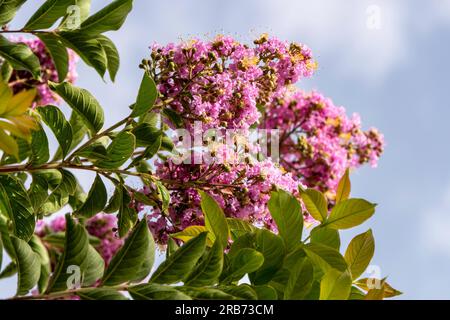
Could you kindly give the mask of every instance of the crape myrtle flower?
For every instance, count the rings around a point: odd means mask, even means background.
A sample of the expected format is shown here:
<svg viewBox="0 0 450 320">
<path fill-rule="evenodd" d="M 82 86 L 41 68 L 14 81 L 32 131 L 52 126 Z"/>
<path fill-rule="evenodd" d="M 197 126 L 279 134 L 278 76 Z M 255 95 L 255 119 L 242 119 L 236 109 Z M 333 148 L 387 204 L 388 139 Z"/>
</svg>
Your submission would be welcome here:
<svg viewBox="0 0 450 320">
<path fill-rule="evenodd" d="M 346 114 L 345 109 L 334 105 L 332 101 L 317 92 L 306 93 L 299 90 L 287 90 L 275 98 L 266 110 L 262 127 L 267 128 L 280 128 L 280 157 L 282 166 L 308 187 L 315 188 L 323 192 L 328 192 L 332 198 L 340 178 L 347 168 L 355 169 L 368 162 L 375 168 L 384 148 L 384 137 L 374 127 L 366 131 L 362 130 L 359 114 L 353 114 L 350 118 Z"/>
</svg>

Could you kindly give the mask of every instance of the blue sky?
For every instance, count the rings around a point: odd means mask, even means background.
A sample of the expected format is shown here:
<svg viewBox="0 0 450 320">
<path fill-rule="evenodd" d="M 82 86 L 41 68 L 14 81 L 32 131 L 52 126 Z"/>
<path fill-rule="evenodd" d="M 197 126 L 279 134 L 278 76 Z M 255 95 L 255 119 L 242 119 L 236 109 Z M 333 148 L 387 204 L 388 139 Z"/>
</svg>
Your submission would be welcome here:
<svg viewBox="0 0 450 320">
<path fill-rule="evenodd" d="M 210 38 L 219 33 L 233 35 L 240 40 L 249 42 L 261 33 L 267 32 L 280 38 L 307 44 L 313 51 L 319 63 L 319 69 L 311 79 L 304 80 L 298 85 L 305 89 L 317 89 L 333 99 L 336 104 L 345 106 L 348 112 L 360 112 L 365 127 L 376 126 L 386 135 L 387 147 L 377 169 L 363 168 L 353 174 L 353 196 L 366 198 L 379 204 L 375 216 L 361 227 L 344 232 L 344 246 L 358 233 L 372 227 L 376 241 L 376 253 L 373 263 L 393 286 L 404 292 L 404 299 L 450 299 L 450 192 L 450 147 L 448 141 L 450 130 L 447 118 L 450 114 L 448 73 L 450 69 L 450 45 L 448 41 L 450 29 L 450 0 L 411 1 L 319 0 L 314 1 L 292 0 L 249 0 L 243 1 L 183 0 L 161 1 L 135 0 L 135 7 L 121 31 L 111 34 L 121 53 L 122 63 L 116 83 L 102 82 L 94 71 L 81 64 L 79 68 L 80 79 L 77 84 L 90 90 L 99 100 L 106 110 L 108 125 L 126 116 L 127 107 L 135 97 L 142 73 L 137 67 L 141 59 L 149 55 L 148 46 L 155 41 L 164 43 L 194 36 Z M 26 21 L 36 7 L 35 1 L 29 1 L 17 17 L 15 25 L 19 27 Z M 15 278 L 1 282 L 0 298 L 13 294 Z M 367 21 L 373 17 L 373 9 L 379 13 L 379 28 L 368 28 Z M 86 175 L 81 178 L 86 186 L 91 182 L 92 176 Z M 103 5 L 96 3 L 94 9 Z"/>
</svg>

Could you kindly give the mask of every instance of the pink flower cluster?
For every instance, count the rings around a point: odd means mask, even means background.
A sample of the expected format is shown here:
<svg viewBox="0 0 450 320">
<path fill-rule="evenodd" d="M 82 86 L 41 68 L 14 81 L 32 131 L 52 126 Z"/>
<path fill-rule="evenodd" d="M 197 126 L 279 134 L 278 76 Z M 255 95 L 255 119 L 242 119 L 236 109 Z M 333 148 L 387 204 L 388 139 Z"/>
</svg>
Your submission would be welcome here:
<svg viewBox="0 0 450 320">
<path fill-rule="evenodd" d="M 297 177 L 303 183 L 309 187 L 332 193 L 336 190 L 338 181 L 347 168 L 356 168 L 366 163 L 376 166 L 379 158 L 383 151 L 384 143 L 383 135 L 373 128 L 367 131 L 361 130 L 361 123 L 359 115 L 353 114 L 351 118 L 347 117 L 344 108 L 335 106 L 331 100 L 316 92 L 306 93 L 302 91 L 287 91 L 275 99 L 266 110 L 262 127 L 267 128 L 280 128 L 280 145 L 281 163 L 283 167 Z"/>
<path fill-rule="evenodd" d="M 37 38 L 32 38 L 18 37 L 16 38 L 12 38 L 11 41 L 23 43 L 27 45 L 39 59 L 41 66 L 41 82 L 33 78 L 30 72 L 23 70 L 14 70 L 9 80 L 9 82 L 15 94 L 25 89 L 37 88 L 38 94 L 34 106 L 53 104 L 58 104 L 60 98 L 51 91 L 47 84 L 49 81 L 58 82 L 58 75 L 53 61 L 43 42 Z M 66 79 L 69 82 L 74 83 L 78 76 L 76 69 L 76 64 L 79 58 L 73 51 L 68 49 L 69 59 L 68 73 Z"/>
<path fill-rule="evenodd" d="M 275 188 L 281 188 L 290 192 L 295 193 L 298 189 L 299 182 L 294 179 L 290 173 L 284 173 L 278 166 L 270 160 L 263 161 L 250 161 L 238 163 L 214 164 L 207 165 L 187 164 L 175 165 L 171 161 L 159 162 L 157 166 L 157 174 L 162 179 L 176 182 L 171 189 L 171 204 L 167 214 L 162 214 L 160 210 L 153 209 L 148 215 L 150 228 L 157 240 L 164 244 L 167 240 L 167 234 L 180 231 L 191 225 L 204 225 L 204 220 L 200 205 L 201 198 L 196 188 L 204 188 L 218 203 L 223 209 L 226 216 L 239 218 L 272 228 L 276 227 L 268 214 L 267 203 L 270 197 L 270 192 Z M 151 192 L 150 187 L 146 186 L 145 192 Z"/>
<path fill-rule="evenodd" d="M 107 264 L 109 263 L 114 255 L 123 244 L 123 240 L 119 238 L 115 231 L 117 228 L 117 217 L 109 214 L 98 214 L 86 221 L 86 229 L 90 235 L 96 237 L 100 240 L 100 244 L 95 246 L 97 250 L 101 255 Z M 36 234 L 43 239 L 45 244 L 45 237 L 52 234 L 65 231 L 66 227 L 66 223 L 64 215 L 55 218 L 46 224 L 43 220 L 39 220 L 36 230 Z M 46 244 L 50 246 L 52 245 Z"/>
<path fill-rule="evenodd" d="M 202 121 L 206 128 L 247 128 L 258 121 L 260 116 L 257 106 L 264 105 L 270 101 L 273 94 L 288 84 L 295 83 L 299 78 L 311 75 L 315 67 L 310 50 L 306 46 L 293 43 L 283 42 L 275 38 L 262 37 L 254 42 L 256 46 L 250 47 L 240 43 L 228 36 L 219 36 L 211 41 L 203 41 L 196 39 L 178 44 L 169 44 L 165 46 L 153 45 L 149 64 L 161 95 L 160 103 L 165 107 L 177 112 L 183 119 L 186 127 L 190 128 L 194 120 Z"/>
<path fill-rule="evenodd" d="M 253 47 L 242 44 L 229 37 L 220 36 L 209 42 L 197 40 L 164 46 L 153 45 L 150 61 L 145 62 L 154 77 L 160 92 L 158 108 L 174 110 L 183 120 L 184 125 L 191 133 L 195 133 L 194 121 L 201 121 L 205 131 L 211 128 L 245 130 L 258 126 L 262 129 L 279 129 L 281 134 L 280 143 L 280 165 L 268 160 L 257 160 L 244 157 L 244 161 L 211 162 L 207 164 L 176 164 L 169 160 L 156 163 L 156 175 L 168 186 L 171 196 L 171 204 L 167 213 L 155 208 L 149 210 L 149 226 L 158 241 L 165 244 L 170 233 L 177 232 L 191 225 L 200 225 L 204 223 L 197 190 L 202 189 L 212 195 L 223 209 L 227 216 L 241 218 L 274 229 L 267 207 L 271 189 L 280 188 L 296 194 L 299 184 L 326 192 L 332 200 L 337 182 L 347 168 L 355 168 L 367 162 L 375 166 L 384 148 L 383 136 L 375 129 L 363 132 L 358 115 L 347 118 L 344 108 L 334 106 L 332 101 L 315 92 L 305 93 L 291 86 L 300 79 L 311 75 L 316 66 L 309 49 L 302 45 L 288 43 L 264 36 L 256 40 Z M 156 193 L 154 186 L 145 186 L 144 193 Z M 225 150 L 232 159 L 238 150 Z M 246 153 L 253 149 L 258 149 L 258 145 L 248 145 Z M 144 205 L 137 203 L 138 211 L 144 210 Z"/>
</svg>

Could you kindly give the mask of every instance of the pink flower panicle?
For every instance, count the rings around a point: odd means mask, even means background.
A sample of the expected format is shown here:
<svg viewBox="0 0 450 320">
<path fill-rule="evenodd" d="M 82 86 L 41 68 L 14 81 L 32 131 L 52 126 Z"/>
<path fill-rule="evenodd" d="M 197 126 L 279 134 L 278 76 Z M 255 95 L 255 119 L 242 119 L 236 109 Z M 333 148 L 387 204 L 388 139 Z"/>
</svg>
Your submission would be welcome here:
<svg viewBox="0 0 450 320">
<path fill-rule="evenodd" d="M 373 128 L 367 131 L 361 130 L 361 123 L 359 115 L 355 114 L 351 117 L 347 117 L 344 108 L 335 106 L 331 100 L 316 92 L 306 93 L 302 91 L 286 91 L 274 100 L 266 110 L 265 120 L 262 126 L 266 128 L 280 128 L 280 144 L 281 164 L 302 182 L 309 187 L 318 189 L 324 192 L 334 192 L 340 178 L 347 168 L 357 168 L 366 163 L 376 166 L 377 162 L 383 151 L 384 145 L 383 135 Z"/>
<path fill-rule="evenodd" d="M 297 192 L 299 182 L 289 173 L 284 172 L 278 165 L 269 159 L 262 161 L 254 161 L 247 157 L 247 161 L 239 162 L 203 164 L 185 164 L 177 165 L 170 161 L 158 162 L 156 173 L 159 178 L 178 182 L 171 190 L 171 204 L 167 214 L 162 214 L 160 210 L 154 209 L 148 213 L 150 229 L 161 244 L 167 242 L 168 234 L 182 230 L 191 225 L 204 225 L 204 220 L 200 205 L 201 198 L 197 190 L 200 186 L 207 187 L 208 192 L 223 209 L 226 216 L 239 218 L 271 228 L 275 227 L 268 213 L 267 204 L 270 197 L 270 192 L 276 188 L 281 188 L 293 193 Z M 151 192 L 148 186 L 143 189 L 145 193 Z M 227 159 L 233 158 L 233 155 L 228 155 Z M 143 207 L 138 207 L 138 210 L 143 210 Z"/>
<path fill-rule="evenodd" d="M 160 102 L 181 115 L 187 128 L 191 128 L 193 120 L 198 120 L 203 122 L 206 128 L 247 128 L 259 121 L 260 114 L 257 107 L 266 105 L 275 93 L 286 85 L 297 82 L 300 78 L 310 76 L 315 67 L 310 50 L 306 46 L 293 43 L 283 42 L 275 38 L 269 38 L 265 35 L 254 42 L 256 46 L 252 47 L 239 43 L 229 36 L 219 36 L 211 41 L 204 41 L 195 39 L 177 44 L 172 43 L 165 46 L 154 44 L 151 48 L 151 59 L 149 63 L 160 93 Z"/>
</svg>

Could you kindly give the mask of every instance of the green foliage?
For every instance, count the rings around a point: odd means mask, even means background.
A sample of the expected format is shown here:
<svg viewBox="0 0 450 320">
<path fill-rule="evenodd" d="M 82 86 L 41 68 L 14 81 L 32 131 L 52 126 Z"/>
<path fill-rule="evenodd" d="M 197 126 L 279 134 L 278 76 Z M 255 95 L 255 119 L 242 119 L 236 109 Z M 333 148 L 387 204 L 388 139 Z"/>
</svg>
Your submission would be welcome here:
<svg viewBox="0 0 450 320">
<path fill-rule="evenodd" d="M 76 0 L 47 0 L 33 15 L 24 26 L 24 29 L 32 30 L 33 29 L 45 29 L 49 28 L 61 17 L 65 15 L 69 6 L 75 4 Z"/>
<path fill-rule="evenodd" d="M 136 102 L 133 109 L 132 116 L 136 117 L 142 115 L 146 113 L 151 109 L 155 102 L 157 97 L 157 90 L 156 85 L 153 79 L 149 76 L 147 72 L 145 72 L 140 86 L 138 96 Z"/>
<path fill-rule="evenodd" d="M 296 198 L 292 195 L 282 190 L 275 192 L 273 192 L 268 205 L 270 213 L 277 225 L 279 232 L 285 243 L 287 250 L 290 251 L 294 249 L 299 243 L 302 235 L 303 225 L 303 218 L 300 204 Z"/>
<path fill-rule="evenodd" d="M 2 25 L 6 24 L 12 20 L 16 14 L 16 13 L 21 6 L 27 1 L 25 0 L 12 0 L 8 1 L 1 1 L 0 6 L 0 25 Z"/>
<path fill-rule="evenodd" d="M 34 54 L 29 47 L 24 44 L 18 44 L 10 41 L 4 37 L 0 35 L 0 56 L 4 58 L 15 69 L 20 70 L 24 70 L 28 71 L 36 78 L 40 78 L 40 64 L 38 58 Z"/>
<path fill-rule="evenodd" d="M 27 193 L 21 181 L 14 177 L 9 175 L 0 175 L 0 213 L 7 217 L 11 223 L 12 227 L 12 233 L 19 238 L 28 241 L 31 237 L 34 231 L 35 225 L 35 218 L 32 209 L 31 203 Z"/>
<path fill-rule="evenodd" d="M 93 15 L 89 16 L 91 0 L 46 0 L 35 12 L 18 32 L 31 33 L 36 34 L 44 43 L 49 51 L 58 72 L 58 77 L 60 82 L 64 81 L 67 75 L 68 63 L 67 47 L 78 53 L 84 62 L 95 69 L 102 78 L 108 69 L 112 81 L 114 81 L 120 64 L 118 51 L 110 39 L 102 34 L 105 32 L 118 30 L 123 24 L 132 8 L 133 0 L 115 0 Z M 0 55 L 15 69 L 28 71 L 37 79 L 40 75 L 40 64 L 38 59 L 26 45 L 12 42 L 0 35 Z M 0 25 L 5 25 L 12 20 L 25 0 L 9 0 L 0 2 Z M 60 18 L 62 20 L 60 25 L 49 31 Z M 76 4 L 79 9 L 74 12 L 70 9 Z"/>
<path fill-rule="evenodd" d="M 88 286 L 92 285 L 103 276 L 103 268 L 104 264 L 103 260 L 100 256 L 90 244 L 87 233 L 83 226 L 73 220 L 70 215 L 66 215 L 66 234 L 63 254 L 59 260 L 55 270 L 50 279 L 47 290 L 47 293 L 66 290 L 73 288 L 68 286 L 73 285 L 75 288 L 77 285 Z M 84 277 L 81 279 L 74 279 L 75 283 L 71 283 L 69 279 L 73 271 L 73 267 L 77 268 Z M 78 284 L 76 280 L 81 281 Z"/>
<path fill-rule="evenodd" d="M 217 240 L 221 243 L 222 247 L 226 247 L 228 243 L 229 232 L 227 222 L 223 211 L 211 196 L 206 193 L 202 191 L 199 191 L 202 199 L 201 202 L 201 208 L 204 213 L 205 217 L 205 224 L 206 230 L 210 232 L 213 237 L 213 241 Z"/>
<path fill-rule="evenodd" d="M 104 114 L 103 110 L 98 102 L 87 90 L 76 87 L 67 82 L 58 84 L 54 83 L 49 84 L 50 88 L 65 100 L 68 104 L 77 114 L 83 121 L 93 135 L 97 133 L 103 126 L 104 122 Z"/>
<path fill-rule="evenodd" d="M 324 195 L 320 192 L 316 190 L 312 189 L 308 189 L 302 192 L 301 191 L 301 196 L 307 210 L 310 215 L 316 220 L 321 222 L 327 219 L 328 215 L 328 204 L 326 199 Z"/>
<path fill-rule="evenodd" d="M 362 223 L 368 219 L 374 214 L 376 205 L 362 199 L 349 199 L 344 201 L 337 204 L 332 210 L 328 219 L 323 225 L 333 229 L 346 229 L 351 228 L 357 226 Z"/>
<path fill-rule="evenodd" d="M 238 223 L 235 219 L 226 219 L 222 211 L 218 210 L 212 199 L 202 194 L 205 221 L 218 221 L 225 224 L 226 234 L 239 231 L 228 252 L 224 251 L 221 240 L 216 233 L 224 230 L 203 226 L 191 227 L 173 237 L 185 242 L 179 247 L 173 240 L 169 241 L 167 257 L 151 275 L 150 271 L 154 263 L 155 245 L 144 218 L 136 224 L 124 243 L 105 270 L 100 258 L 89 243 L 89 239 L 82 225 L 75 222 L 68 214 L 63 253 L 46 289 L 49 275 L 48 256 L 39 238 L 34 236 L 29 244 L 17 238 L 12 238 L 16 259 L 15 264 L 5 269 L 2 273 L 13 273 L 17 270 L 21 283 L 20 294 L 25 294 L 39 282 L 39 291 L 54 296 L 76 295 L 83 299 L 100 300 L 121 300 L 126 298 L 120 291 L 128 291 L 131 297 L 138 300 L 197 299 L 286 299 L 293 300 L 312 299 L 331 300 L 362 299 L 380 299 L 395 296 L 402 293 L 392 288 L 384 279 L 358 279 L 369 263 L 373 254 L 373 238 L 370 230 L 355 237 L 350 243 L 344 257 L 338 250 L 340 241 L 338 231 L 319 225 L 311 231 L 311 241 L 298 241 L 293 251 L 287 251 L 282 237 L 268 230 L 254 227 L 242 221 Z M 68 274 L 62 271 L 71 265 L 79 266 L 85 275 L 79 289 L 68 291 Z M 271 201 L 277 204 L 277 208 L 296 208 L 293 202 L 298 200 L 294 197 L 285 195 L 284 200 L 274 191 Z M 108 206 L 113 210 L 118 210 L 121 200 L 120 193 L 123 187 L 119 186 Z M 32 268 L 23 269 L 21 261 L 27 260 Z M 248 275 L 248 284 L 238 284 Z M 101 278 L 100 284 L 95 288 L 90 286 Z M 58 178 L 48 179 L 52 183 L 56 185 Z M 208 239 L 208 235 L 215 232 L 215 236 Z M 149 283 L 141 283 L 149 276 Z"/>
<path fill-rule="evenodd" d="M 186 242 L 187 243 L 177 250 L 166 260 L 159 266 L 153 274 L 150 280 L 151 283 L 168 284 L 176 283 L 185 279 L 203 254 L 206 247 L 206 232 L 205 232 Z"/>
<path fill-rule="evenodd" d="M 74 214 L 80 215 L 84 217 L 89 218 L 102 211 L 106 204 L 107 200 L 107 193 L 106 188 L 100 176 L 97 175 L 92 186 L 84 203 Z"/>
<path fill-rule="evenodd" d="M 102 9 L 87 19 L 81 24 L 80 28 L 80 32 L 87 35 L 97 35 L 109 31 L 117 30 L 121 27 L 125 20 L 132 7 L 133 0 L 114 0 L 112 3 L 106 6 Z"/>
<path fill-rule="evenodd" d="M 39 279 L 40 275 L 40 259 L 37 253 L 34 252 L 27 242 L 21 239 L 12 236 L 11 239 L 14 250 L 15 263 L 17 267 L 18 278 L 17 291 L 17 295 L 24 295 L 36 285 Z"/>
<path fill-rule="evenodd" d="M 37 110 L 41 116 L 46 125 L 52 130 L 57 140 L 62 151 L 63 158 L 66 156 L 72 143 L 72 136 L 73 138 L 72 128 L 68 121 L 66 120 L 64 115 L 58 108 L 54 106 L 48 105 L 49 106 L 39 107 Z"/>
<path fill-rule="evenodd" d="M 145 278 L 148 274 L 153 266 L 155 246 L 153 240 L 144 218 L 131 233 L 120 250 L 116 254 L 106 270 L 101 283 L 108 286 L 116 285 L 128 282 L 137 278 Z M 145 268 L 144 274 L 141 274 L 141 268 Z"/>
</svg>

